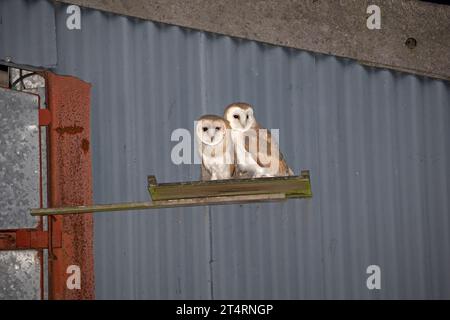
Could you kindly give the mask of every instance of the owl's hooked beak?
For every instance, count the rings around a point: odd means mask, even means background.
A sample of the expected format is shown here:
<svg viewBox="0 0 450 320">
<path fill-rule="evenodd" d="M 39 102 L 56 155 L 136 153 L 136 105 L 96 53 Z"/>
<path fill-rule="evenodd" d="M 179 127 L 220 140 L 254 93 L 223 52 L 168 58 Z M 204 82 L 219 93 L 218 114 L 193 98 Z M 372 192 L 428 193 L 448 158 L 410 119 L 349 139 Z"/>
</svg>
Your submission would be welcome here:
<svg viewBox="0 0 450 320">
<path fill-rule="evenodd" d="M 243 127 L 245 128 L 246 126 L 247 120 L 249 120 L 244 117 L 242 117 L 239 119 L 242 126 Z"/>
<path fill-rule="evenodd" d="M 214 139 L 215 133 L 213 130 L 209 129 L 208 132 L 208 134 L 210 138 L 211 143 L 212 143 Z"/>
</svg>

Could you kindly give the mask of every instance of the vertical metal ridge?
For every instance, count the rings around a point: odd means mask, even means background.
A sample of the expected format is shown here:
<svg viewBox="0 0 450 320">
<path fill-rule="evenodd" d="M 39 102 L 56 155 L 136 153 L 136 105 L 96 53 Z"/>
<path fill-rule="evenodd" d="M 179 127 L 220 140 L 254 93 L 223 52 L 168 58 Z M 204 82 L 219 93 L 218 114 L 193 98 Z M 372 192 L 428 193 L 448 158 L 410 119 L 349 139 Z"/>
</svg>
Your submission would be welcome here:
<svg viewBox="0 0 450 320">
<path fill-rule="evenodd" d="M 192 133 L 193 121 L 205 112 L 221 115 L 225 106 L 234 101 L 247 101 L 255 105 L 256 117 L 263 126 L 280 129 L 280 148 L 293 170 L 311 169 L 313 199 L 293 200 L 283 204 L 229 205 L 208 208 L 165 209 L 154 213 L 99 214 L 95 216 L 95 250 L 96 294 L 98 298 L 209 298 L 220 299 L 243 298 L 280 298 L 445 299 L 450 297 L 450 220 L 449 216 L 450 161 L 450 86 L 448 82 L 358 65 L 355 61 L 159 24 L 82 8 L 82 31 L 69 31 L 65 26 L 65 5 L 56 4 L 56 45 L 38 32 L 39 45 L 31 42 L 32 49 L 45 44 L 58 51 L 57 72 L 76 76 L 92 83 L 91 145 L 93 152 L 94 200 L 98 203 L 147 199 L 146 176 L 155 173 L 160 181 L 195 180 L 199 178 L 199 166 L 172 164 L 170 155 L 173 145 L 169 137 L 175 128 L 186 128 Z M 379 264 L 382 271 L 382 290 L 368 290 L 366 269 L 369 264 Z M 39 65 L 49 63 L 39 54 L 32 57 L 28 54 L 23 62 Z M 34 8 L 26 1 L 17 1 L 22 11 Z"/>
</svg>

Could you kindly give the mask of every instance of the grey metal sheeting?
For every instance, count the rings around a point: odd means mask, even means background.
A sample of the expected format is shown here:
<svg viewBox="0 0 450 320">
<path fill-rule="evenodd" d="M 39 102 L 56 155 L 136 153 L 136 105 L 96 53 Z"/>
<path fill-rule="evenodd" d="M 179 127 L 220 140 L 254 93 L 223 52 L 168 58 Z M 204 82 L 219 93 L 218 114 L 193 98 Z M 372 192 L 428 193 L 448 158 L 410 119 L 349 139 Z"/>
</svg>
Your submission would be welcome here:
<svg viewBox="0 0 450 320">
<path fill-rule="evenodd" d="M 57 62 L 55 21 L 53 5 L 50 1 L 34 0 L 0 0 L 0 60 L 2 60 L 22 65 L 29 65 L 35 67 L 54 67 Z"/>
</svg>

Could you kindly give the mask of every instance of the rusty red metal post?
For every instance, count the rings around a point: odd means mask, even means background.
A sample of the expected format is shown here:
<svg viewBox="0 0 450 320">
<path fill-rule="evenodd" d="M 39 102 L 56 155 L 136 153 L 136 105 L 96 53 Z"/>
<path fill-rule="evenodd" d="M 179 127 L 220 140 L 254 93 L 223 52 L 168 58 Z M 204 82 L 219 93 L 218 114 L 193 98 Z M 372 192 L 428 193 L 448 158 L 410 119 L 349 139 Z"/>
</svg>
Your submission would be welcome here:
<svg viewBox="0 0 450 320">
<path fill-rule="evenodd" d="M 48 129 L 49 155 L 48 161 L 49 175 L 49 207 L 55 207 L 92 204 L 92 171 L 90 141 L 90 93 L 91 85 L 73 77 L 55 75 L 50 72 L 45 72 L 48 107 L 52 116 Z M 53 235 L 61 234 L 61 247 L 49 245 L 49 299 L 94 299 L 93 231 L 93 218 L 91 213 L 84 215 L 73 215 L 53 217 L 49 217 L 49 232 Z M 81 289 L 69 289 L 66 284 L 68 276 L 67 269 L 71 264 L 79 267 L 81 271 Z M 42 115 L 48 121 L 48 115 Z"/>
</svg>

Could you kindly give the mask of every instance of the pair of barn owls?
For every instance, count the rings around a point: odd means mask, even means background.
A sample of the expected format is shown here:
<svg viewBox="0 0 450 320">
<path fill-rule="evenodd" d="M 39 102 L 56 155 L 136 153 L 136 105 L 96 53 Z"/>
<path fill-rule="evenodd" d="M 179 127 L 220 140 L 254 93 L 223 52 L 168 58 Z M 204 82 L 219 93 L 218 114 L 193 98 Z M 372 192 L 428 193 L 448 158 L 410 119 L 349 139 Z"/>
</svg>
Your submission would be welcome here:
<svg viewBox="0 0 450 320">
<path fill-rule="evenodd" d="M 254 111 L 252 105 L 245 103 L 233 103 L 226 107 L 223 118 L 215 115 L 205 115 L 198 119 L 196 126 L 196 137 L 198 148 L 202 161 L 202 180 L 218 180 L 236 178 L 250 178 L 284 176 L 293 175 L 293 171 L 289 168 L 280 151 L 275 141 L 273 141 L 270 132 L 259 125 L 254 116 Z"/>
</svg>

